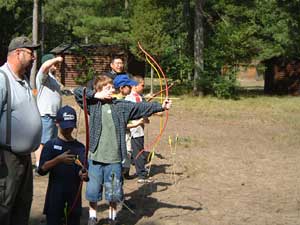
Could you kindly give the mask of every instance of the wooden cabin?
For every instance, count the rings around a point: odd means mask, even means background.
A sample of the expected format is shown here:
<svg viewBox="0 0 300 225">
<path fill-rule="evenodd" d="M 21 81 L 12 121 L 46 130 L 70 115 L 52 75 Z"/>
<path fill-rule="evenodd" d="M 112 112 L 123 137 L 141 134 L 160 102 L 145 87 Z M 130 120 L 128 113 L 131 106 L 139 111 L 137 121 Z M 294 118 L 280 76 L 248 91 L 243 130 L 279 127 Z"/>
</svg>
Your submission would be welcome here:
<svg viewBox="0 0 300 225">
<path fill-rule="evenodd" d="M 63 44 L 51 50 L 50 52 L 55 55 L 61 55 L 64 57 L 64 61 L 60 66 L 58 75 L 61 79 L 62 84 L 67 87 L 71 87 L 78 86 L 76 79 L 86 73 L 87 67 L 91 67 L 95 75 L 110 70 L 110 64 L 112 56 L 115 55 L 121 56 L 124 61 L 125 67 L 125 71 L 134 74 L 143 74 L 145 70 L 144 63 L 138 62 L 132 54 L 127 50 L 121 46 L 115 45 L 90 44 L 70 45 Z"/>
<path fill-rule="evenodd" d="M 274 57 L 274 58 L 267 60 L 263 62 L 266 66 L 265 75 L 265 79 L 264 92 L 267 94 L 278 94 L 282 95 L 287 94 L 296 95 L 300 95 L 300 59 L 292 59 L 281 57 Z"/>
</svg>

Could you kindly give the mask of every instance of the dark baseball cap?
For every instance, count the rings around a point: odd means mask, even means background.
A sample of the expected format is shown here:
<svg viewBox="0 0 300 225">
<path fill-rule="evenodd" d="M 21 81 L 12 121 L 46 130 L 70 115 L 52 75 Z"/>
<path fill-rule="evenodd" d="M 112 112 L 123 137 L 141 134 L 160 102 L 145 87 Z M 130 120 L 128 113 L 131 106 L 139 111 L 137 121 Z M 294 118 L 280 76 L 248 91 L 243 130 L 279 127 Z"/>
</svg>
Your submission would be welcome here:
<svg viewBox="0 0 300 225">
<path fill-rule="evenodd" d="M 135 81 L 130 79 L 128 75 L 126 74 L 119 74 L 121 75 L 117 75 L 113 81 L 114 86 L 115 88 L 119 88 L 125 86 L 136 86 L 139 84 Z"/>
<path fill-rule="evenodd" d="M 30 38 L 23 36 L 19 36 L 21 37 L 16 37 L 12 39 L 8 47 L 8 52 L 12 51 L 19 48 L 28 48 L 34 50 L 39 48 L 40 46 L 40 44 L 34 44 Z"/>
<path fill-rule="evenodd" d="M 58 110 L 56 117 L 56 121 L 62 129 L 72 128 L 76 128 L 76 123 L 77 119 L 76 112 L 73 108 L 67 105 L 62 107 Z"/>
<path fill-rule="evenodd" d="M 54 58 L 56 57 L 52 54 L 46 54 L 42 56 L 41 62 L 42 64 L 49 60 L 53 59 Z"/>
</svg>

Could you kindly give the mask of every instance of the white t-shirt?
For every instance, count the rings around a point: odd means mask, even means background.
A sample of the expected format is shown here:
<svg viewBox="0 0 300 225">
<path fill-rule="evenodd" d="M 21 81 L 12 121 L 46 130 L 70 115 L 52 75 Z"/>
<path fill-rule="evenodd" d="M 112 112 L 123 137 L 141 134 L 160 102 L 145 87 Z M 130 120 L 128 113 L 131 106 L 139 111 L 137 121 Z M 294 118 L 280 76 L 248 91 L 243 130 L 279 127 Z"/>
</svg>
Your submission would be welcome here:
<svg viewBox="0 0 300 225">
<path fill-rule="evenodd" d="M 134 138 L 140 137 L 144 136 L 144 130 L 142 126 L 141 125 L 133 128 L 130 128 L 131 136 Z M 127 100 L 133 102 L 142 102 L 143 100 L 142 96 L 137 93 L 133 91 L 132 90 L 130 94 L 126 96 L 125 100 Z"/>
<path fill-rule="evenodd" d="M 61 85 L 57 79 L 50 72 L 46 75 L 42 73 L 42 69 L 41 68 L 38 72 L 36 79 L 36 83 L 38 91 L 37 99 L 37 103 L 39 111 L 41 116 L 49 115 L 55 117 L 58 110 L 61 106 L 62 99 L 61 94 Z"/>
</svg>

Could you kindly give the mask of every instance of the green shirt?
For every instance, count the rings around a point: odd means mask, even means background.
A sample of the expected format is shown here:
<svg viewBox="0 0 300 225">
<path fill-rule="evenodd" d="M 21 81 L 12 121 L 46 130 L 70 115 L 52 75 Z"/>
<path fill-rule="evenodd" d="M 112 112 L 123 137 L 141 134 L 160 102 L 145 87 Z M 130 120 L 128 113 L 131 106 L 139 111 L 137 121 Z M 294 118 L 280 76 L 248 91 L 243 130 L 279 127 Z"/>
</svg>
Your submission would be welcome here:
<svg viewBox="0 0 300 225">
<path fill-rule="evenodd" d="M 110 104 L 104 104 L 102 107 L 102 129 L 99 141 L 95 152 L 94 153 L 90 152 L 90 159 L 91 159 L 98 162 L 107 163 L 114 163 L 121 162 L 121 157 L 117 143 L 116 131 L 114 123 L 112 117 L 112 113 Z"/>
</svg>

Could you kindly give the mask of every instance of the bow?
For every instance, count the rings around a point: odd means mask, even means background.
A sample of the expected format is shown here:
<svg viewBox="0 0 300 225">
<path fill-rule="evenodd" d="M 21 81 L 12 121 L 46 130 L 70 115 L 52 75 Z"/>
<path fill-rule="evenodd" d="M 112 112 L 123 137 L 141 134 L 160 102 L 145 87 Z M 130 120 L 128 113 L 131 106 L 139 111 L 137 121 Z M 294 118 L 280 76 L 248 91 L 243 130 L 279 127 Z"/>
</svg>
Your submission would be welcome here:
<svg viewBox="0 0 300 225">
<path fill-rule="evenodd" d="M 163 89 L 151 95 L 147 100 L 147 102 L 149 102 L 153 100 L 157 95 L 159 95 L 165 91 L 167 89 Z M 168 87 L 169 91 L 175 84 L 175 82 L 173 83 L 171 83 Z"/>
<path fill-rule="evenodd" d="M 89 148 L 89 136 L 90 138 L 89 129 L 88 112 L 87 107 L 86 90 L 86 88 L 84 88 L 83 91 L 83 103 L 84 115 L 85 121 L 86 137 L 86 142 L 85 155 L 84 168 L 87 168 L 87 160 Z"/>
<path fill-rule="evenodd" d="M 86 92 L 86 88 L 84 88 L 83 91 L 83 97 L 82 95 L 83 101 L 83 107 L 85 123 L 86 135 L 86 141 L 85 152 L 85 156 L 83 166 L 81 163 L 77 158 L 74 163 L 81 167 L 82 170 L 86 170 L 87 166 L 87 161 L 89 146 L 89 131 L 88 112 L 87 107 Z M 78 201 L 80 196 L 81 196 L 82 188 L 83 181 L 81 180 L 79 187 L 72 205 L 70 209 L 67 214 L 68 215 L 72 214 L 71 213 L 74 209 Z"/>
<path fill-rule="evenodd" d="M 142 46 L 138 41 L 138 46 L 141 51 L 145 54 L 146 58 L 146 60 L 151 66 L 155 71 L 159 78 L 160 82 L 160 87 L 161 91 L 159 92 L 162 99 L 162 95 L 164 91 L 165 93 L 166 98 L 168 98 L 168 89 L 169 91 L 168 81 L 166 76 L 160 65 L 157 62 Z M 161 124 L 161 125 L 159 134 L 155 137 L 153 141 L 145 147 L 137 154 L 136 159 L 146 150 L 144 149 L 154 149 L 160 140 L 164 131 L 166 127 L 168 122 L 168 118 L 169 114 L 167 109 L 165 112 L 165 120 L 159 124 Z M 150 164 L 151 166 L 151 162 L 154 155 L 154 150 L 149 154 L 150 158 Z M 165 84 L 165 89 L 163 89 L 161 76 L 162 76 Z"/>
</svg>

